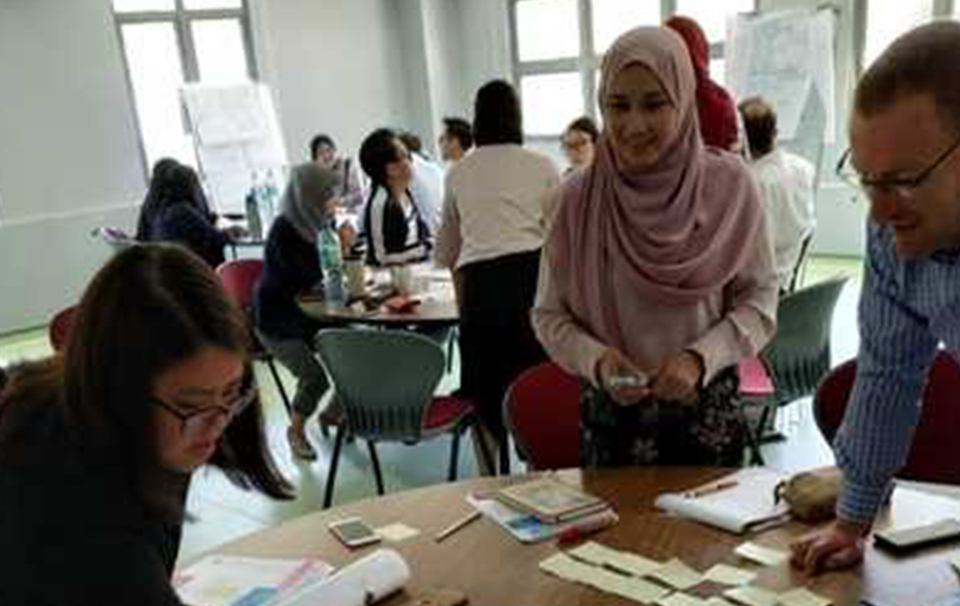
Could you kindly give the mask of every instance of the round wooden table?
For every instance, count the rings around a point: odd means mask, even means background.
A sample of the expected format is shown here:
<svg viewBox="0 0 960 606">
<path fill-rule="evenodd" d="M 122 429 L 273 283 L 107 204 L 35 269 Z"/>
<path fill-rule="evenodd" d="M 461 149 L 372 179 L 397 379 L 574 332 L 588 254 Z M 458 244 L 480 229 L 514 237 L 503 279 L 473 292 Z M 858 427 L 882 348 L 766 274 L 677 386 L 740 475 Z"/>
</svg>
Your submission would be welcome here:
<svg viewBox="0 0 960 606">
<path fill-rule="evenodd" d="M 415 282 L 419 287 L 411 296 L 420 302 L 409 312 L 399 313 L 390 311 L 381 305 L 371 310 L 361 309 L 356 306 L 332 305 L 321 299 L 305 297 L 299 299 L 298 303 L 302 311 L 310 317 L 327 324 L 365 324 L 389 328 L 401 328 L 407 326 L 414 326 L 426 328 L 437 328 L 453 326 L 459 323 L 459 311 L 457 306 L 450 272 L 421 265 L 413 268 Z M 382 278 L 377 286 L 382 287 L 386 284 Z"/>
<path fill-rule="evenodd" d="M 400 552 L 411 566 L 413 577 L 404 589 L 410 596 L 439 586 L 464 591 L 472 604 L 577 605 L 624 604 L 623 599 L 552 577 L 538 570 L 538 563 L 559 549 L 554 542 L 523 545 L 486 518 L 466 526 L 439 544 L 433 536 L 471 510 L 465 495 L 525 479 L 519 475 L 463 481 L 392 494 L 314 513 L 222 546 L 217 553 L 266 557 L 315 557 L 340 566 L 371 552 L 376 546 L 350 551 L 337 542 L 327 530 L 328 522 L 357 514 L 374 527 L 400 522 L 420 530 L 420 535 L 399 543 L 385 543 Z M 739 536 L 656 511 L 653 502 L 658 493 L 694 487 L 728 472 L 715 468 L 652 467 L 560 472 L 563 478 L 613 502 L 621 518 L 619 523 L 590 538 L 603 544 L 661 560 L 678 557 L 702 572 L 718 562 L 752 568 L 732 552 L 736 546 L 747 540 L 782 549 L 811 528 L 795 522 L 755 535 Z M 959 550 L 945 546 L 900 559 L 869 547 L 863 564 L 853 570 L 810 578 L 784 564 L 773 568 L 762 568 L 756 584 L 780 592 L 799 585 L 833 600 L 835 606 L 857 605 L 861 599 L 874 606 L 934 604 L 957 591 L 957 578 L 947 562 Z M 892 506 L 877 524 L 880 528 L 894 522 L 900 527 L 960 516 L 960 502 L 901 488 L 895 491 Z M 706 595 L 719 593 L 720 588 L 704 584 L 688 593 Z M 384 603 L 391 606 L 401 604 L 405 598 L 401 594 Z"/>
</svg>

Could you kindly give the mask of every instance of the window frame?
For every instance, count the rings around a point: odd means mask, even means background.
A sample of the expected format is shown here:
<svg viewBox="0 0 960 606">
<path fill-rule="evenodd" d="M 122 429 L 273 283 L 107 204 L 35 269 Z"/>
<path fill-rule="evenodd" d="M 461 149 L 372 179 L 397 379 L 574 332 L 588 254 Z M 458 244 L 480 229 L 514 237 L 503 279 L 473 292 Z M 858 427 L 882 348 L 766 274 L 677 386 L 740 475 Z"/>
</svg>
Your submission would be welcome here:
<svg viewBox="0 0 960 606">
<path fill-rule="evenodd" d="M 149 182 L 151 169 L 146 150 L 146 145 L 140 119 L 140 114 L 123 35 L 123 26 L 128 25 L 157 23 L 172 24 L 183 70 L 184 84 L 196 83 L 200 81 L 199 64 L 194 43 L 191 24 L 196 21 L 221 20 L 235 19 L 239 21 L 248 75 L 253 82 L 259 79 L 259 67 L 257 63 L 250 14 L 249 0 L 241 0 L 240 8 L 202 9 L 187 9 L 183 0 L 174 0 L 174 8 L 170 10 L 161 10 L 118 12 L 111 8 L 128 93 L 134 112 L 140 156 L 146 182 Z M 189 123 L 185 108 L 181 102 L 181 123 L 185 135 L 189 132 Z"/>
<path fill-rule="evenodd" d="M 593 31 L 593 0 L 577 0 L 579 33 L 579 54 L 575 57 L 546 60 L 521 61 L 519 55 L 519 32 L 516 5 L 525 0 L 505 0 L 508 16 L 513 80 L 516 84 L 518 93 L 522 98 L 521 83 L 523 77 L 559 73 L 579 73 L 583 98 L 584 114 L 598 121 L 600 113 L 594 90 L 594 84 L 597 80 L 603 56 L 595 51 Z M 661 22 L 677 13 L 677 0 L 659 0 L 660 6 Z M 549 135 L 524 133 L 525 140 L 535 143 L 548 144 L 557 141 L 562 132 Z M 710 60 L 720 59 L 724 57 L 724 42 L 715 42 L 710 44 Z M 754 12 L 758 9 L 759 0 L 754 0 Z M 941 2 L 951 0 L 935 0 Z"/>
</svg>

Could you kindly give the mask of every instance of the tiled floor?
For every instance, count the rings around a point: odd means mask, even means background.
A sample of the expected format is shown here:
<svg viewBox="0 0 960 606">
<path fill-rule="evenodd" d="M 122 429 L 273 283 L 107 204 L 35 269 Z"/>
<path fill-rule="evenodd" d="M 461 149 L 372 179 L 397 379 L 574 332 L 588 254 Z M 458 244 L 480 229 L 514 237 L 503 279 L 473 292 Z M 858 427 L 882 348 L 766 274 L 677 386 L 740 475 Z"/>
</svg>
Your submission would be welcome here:
<svg viewBox="0 0 960 606">
<path fill-rule="evenodd" d="M 292 461 L 285 439 L 286 416 L 268 372 L 260 367 L 259 372 L 266 404 L 269 440 L 283 472 L 297 489 L 297 499 L 279 504 L 254 493 L 246 493 L 233 487 L 218 472 L 204 471 L 197 474 L 192 487 L 189 508 L 195 519 L 186 526 L 180 558 L 188 560 L 219 544 L 320 508 L 326 472 L 332 451 L 332 439 L 323 439 L 316 424 L 310 424 L 309 433 L 319 452 L 318 460 L 309 464 Z M 786 441 L 765 445 L 763 451 L 768 465 L 787 470 L 795 470 L 831 463 L 832 455 L 813 424 L 808 401 L 801 400 L 782 411 L 777 425 L 789 437 Z M 414 446 L 384 445 L 378 446 L 388 492 L 445 481 L 449 452 L 449 439 L 445 437 Z M 840 274 L 853 276 L 841 296 L 834 318 L 832 340 L 834 363 L 854 357 L 857 347 L 856 302 L 860 286 L 860 262 L 856 259 L 832 258 L 813 258 L 804 277 L 804 284 L 810 284 Z M 365 443 L 356 442 L 343 448 L 334 501 L 339 504 L 376 495 Z M 38 329 L 0 337 L 0 364 L 5 365 L 17 360 L 38 358 L 50 353 L 45 330 Z M 468 439 L 461 449 L 460 476 L 467 477 L 476 475 L 471 446 Z M 456 387 L 455 373 L 447 376 L 441 384 L 440 391 L 447 392 Z M 285 383 L 292 388 L 292 378 L 284 372 Z"/>
</svg>

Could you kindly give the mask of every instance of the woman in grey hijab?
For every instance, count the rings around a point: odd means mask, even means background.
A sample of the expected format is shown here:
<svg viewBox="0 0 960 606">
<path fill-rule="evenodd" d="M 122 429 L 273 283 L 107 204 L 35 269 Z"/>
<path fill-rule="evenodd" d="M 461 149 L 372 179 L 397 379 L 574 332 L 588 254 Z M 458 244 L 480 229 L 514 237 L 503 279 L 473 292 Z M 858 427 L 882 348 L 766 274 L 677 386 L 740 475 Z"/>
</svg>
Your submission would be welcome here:
<svg viewBox="0 0 960 606">
<path fill-rule="evenodd" d="M 317 246 L 318 233 L 333 221 L 340 178 L 334 172 L 310 163 L 293 167 L 281 201 L 281 212 L 270 227 L 264 254 L 264 270 L 254 298 L 254 320 L 257 332 L 265 347 L 295 375 L 298 381 L 290 427 L 287 434 L 292 454 L 302 460 L 314 460 L 317 454 L 306 436 L 305 424 L 329 389 L 328 380 L 312 349 L 315 333 L 324 326 L 302 313 L 296 301 L 297 296 L 318 288 L 323 278 Z M 339 410 L 328 405 L 320 415 L 320 423 L 324 427 L 338 420 Z"/>
</svg>

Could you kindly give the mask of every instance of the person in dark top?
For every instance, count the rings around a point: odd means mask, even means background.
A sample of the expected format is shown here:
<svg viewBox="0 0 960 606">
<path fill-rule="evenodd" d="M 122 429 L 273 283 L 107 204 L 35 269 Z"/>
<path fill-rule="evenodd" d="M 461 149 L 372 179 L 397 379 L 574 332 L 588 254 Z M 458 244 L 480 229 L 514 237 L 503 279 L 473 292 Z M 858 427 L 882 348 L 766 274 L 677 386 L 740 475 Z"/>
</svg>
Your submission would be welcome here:
<svg viewBox="0 0 960 606">
<path fill-rule="evenodd" d="M 395 131 L 385 128 L 374 130 L 363 142 L 359 153 L 361 166 L 371 181 L 370 193 L 362 216 L 362 229 L 367 245 L 366 264 L 373 266 L 401 265 L 426 261 L 432 247 L 432 235 L 411 193 L 411 184 L 414 178 L 410 153 Z"/>
<path fill-rule="evenodd" d="M 237 228 L 219 229 L 215 226 L 217 217 L 210 209 L 196 173 L 193 169 L 168 158 L 157 162 L 154 168 L 149 189 L 138 220 L 137 239 L 144 242 L 167 241 L 180 243 L 204 259 L 213 269 L 224 261 L 223 247 L 241 233 Z"/>
<path fill-rule="evenodd" d="M 315 412 L 329 385 L 325 372 L 313 352 L 313 339 L 322 325 L 306 316 L 295 301 L 298 295 L 313 291 L 322 292 L 322 273 L 317 245 L 318 234 L 333 218 L 339 199 L 336 194 L 340 186 L 339 174 L 311 163 L 294 167 L 281 201 L 281 209 L 269 232 L 264 254 L 264 269 L 254 297 L 254 321 L 256 329 L 265 347 L 298 378 L 297 390 L 293 403 L 293 413 L 287 435 L 292 453 L 302 460 L 313 460 L 317 456 L 305 433 L 305 421 Z M 321 412 L 320 421 L 323 426 L 335 423 L 340 416 L 335 404 Z"/>
<path fill-rule="evenodd" d="M 290 498 L 292 488 L 279 473 L 266 448 L 261 409 L 248 356 L 248 334 L 242 312 L 226 296 L 215 274 L 197 257 L 177 246 L 150 244 L 130 248 L 118 254 L 94 277 L 81 301 L 65 349 L 53 357 L 17 368 L 0 400 L 0 603 L 6 605 L 86 606 L 92 603 L 146 606 L 180 606 L 171 582 L 179 546 L 191 473 L 205 463 L 219 468 L 236 484 L 281 499 Z"/>
</svg>

